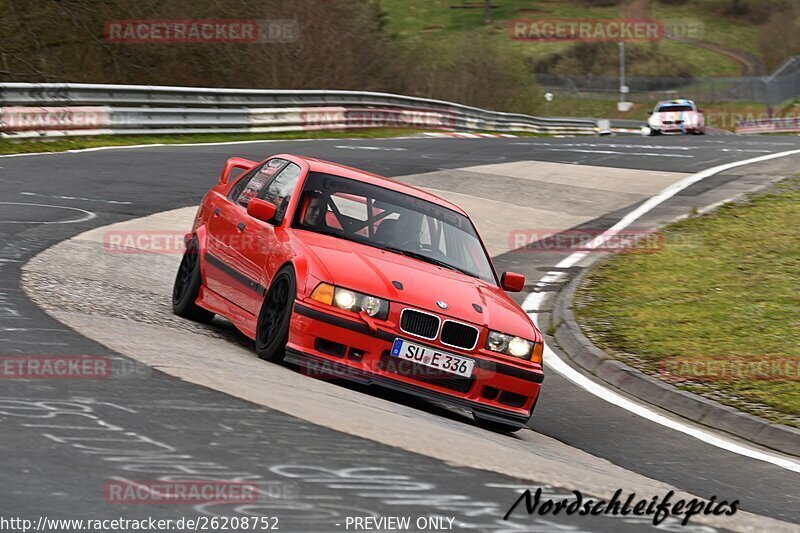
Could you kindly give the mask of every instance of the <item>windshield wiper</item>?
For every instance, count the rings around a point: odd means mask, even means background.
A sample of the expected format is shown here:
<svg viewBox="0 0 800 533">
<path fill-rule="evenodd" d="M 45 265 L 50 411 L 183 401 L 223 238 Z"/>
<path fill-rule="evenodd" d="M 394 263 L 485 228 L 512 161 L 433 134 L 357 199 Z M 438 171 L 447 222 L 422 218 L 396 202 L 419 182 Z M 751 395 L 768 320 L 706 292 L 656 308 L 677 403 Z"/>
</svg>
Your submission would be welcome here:
<svg viewBox="0 0 800 533">
<path fill-rule="evenodd" d="M 465 274 L 471 277 L 476 277 L 474 274 L 462 269 L 448 263 L 425 255 L 417 252 L 389 246 L 382 246 L 379 248 L 390 251 L 426 262 Z"/>
</svg>

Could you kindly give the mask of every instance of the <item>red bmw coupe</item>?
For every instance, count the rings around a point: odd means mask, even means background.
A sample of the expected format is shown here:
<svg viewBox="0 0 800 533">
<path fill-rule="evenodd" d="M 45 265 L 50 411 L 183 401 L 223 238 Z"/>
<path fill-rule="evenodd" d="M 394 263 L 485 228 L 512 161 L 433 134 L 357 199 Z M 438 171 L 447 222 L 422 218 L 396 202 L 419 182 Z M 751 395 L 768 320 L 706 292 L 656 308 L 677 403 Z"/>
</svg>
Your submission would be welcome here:
<svg viewBox="0 0 800 533">
<path fill-rule="evenodd" d="M 323 370 L 328 375 L 396 389 L 425 398 L 448 402 L 470 410 L 479 426 L 509 432 L 525 426 L 534 410 L 543 378 L 543 337 L 526 314 L 504 291 L 522 291 L 524 276 L 506 271 L 499 279 L 471 220 L 460 208 L 427 192 L 370 173 L 316 159 L 283 154 L 258 163 L 240 158 L 229 158 L 216 185 L 205 195 L 186 241 L 186 249 L 173 288 L 173 312 L 182 317 L 207 322 L 219 313 L 254 341 L 258 357 L 275 362 L 285 360 L 309 370 Z M 244 170 L 238 178 L 231 178 L 236 168 Z"/>
</svg>

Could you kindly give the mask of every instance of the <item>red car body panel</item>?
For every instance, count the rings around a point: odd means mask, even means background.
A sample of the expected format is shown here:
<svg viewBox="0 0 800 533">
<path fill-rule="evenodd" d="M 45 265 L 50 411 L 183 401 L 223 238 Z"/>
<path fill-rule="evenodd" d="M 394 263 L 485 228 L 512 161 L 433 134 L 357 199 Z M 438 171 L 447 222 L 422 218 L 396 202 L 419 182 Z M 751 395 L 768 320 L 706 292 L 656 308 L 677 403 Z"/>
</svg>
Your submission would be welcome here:
<svg viewBox="0 0 800 533">
<path fill-rule="evenodd" d="M 286 359 L 304 363 L 308 369 L 395 388 L 423 396 L 446 400 L 480 412 L 486 417 L 525 424 L 537 400 L 543 376 L 541 358 L 543 337 L 525 312 L 496 284 L 416 259 L 352 241 L 293 227 L 291 223 L 309 170 L 360 181 L 426 200 L 467 216 L 459 207 L 424 191 L 374 174 L 314 159 L 282 154 L 267 159 L 280 158 L 298 165 L 302 172 L 281 223 L 277 227 L 249 216 L 244 208 L 226 196 L 238 180 L 226 181 L 227 167 L 220 182 L 206 194 L 198 211 L 190 236 L 196 234 L 200 248 L 201 285 L 196 304 L 228 318 L 247 336 L 254 339 L 258 314 L 273 276 L 285 265 L 292 265 L 297 283 L 297 293 L 289 331 Z M 475 360 L 472 378 L 448 381 L 399 371 L 386 358 L 396 337 Z M 465 350 L 441 343 L 408 335 L 399 329 L 400 312 L 408 307 L 475 326 L 480 332 L 475 349 Z M 364 314 L 329 306 L 309 298 L 320 281 L 388 300 L 390 304 L 387 320 L 372 320 Z M 533 361 L 522 360 L 485 349 L 489 329 L 535 341 Z M 335 355 L 320 349 L 320 339 L 345 345 L 347 356 Z M 437 299 L 449 303 L 447 310 L 436 307 Z"/>
</svg>

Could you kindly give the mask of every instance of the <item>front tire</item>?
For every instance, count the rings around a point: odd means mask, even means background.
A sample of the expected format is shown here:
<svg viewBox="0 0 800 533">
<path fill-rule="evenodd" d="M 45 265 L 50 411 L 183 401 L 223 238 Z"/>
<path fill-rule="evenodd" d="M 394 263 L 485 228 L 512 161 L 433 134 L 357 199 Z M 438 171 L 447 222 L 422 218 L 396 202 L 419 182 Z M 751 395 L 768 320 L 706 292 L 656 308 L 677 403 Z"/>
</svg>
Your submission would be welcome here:
<svg viewBox="0 0 800 533">
<path fill-rule="evenodd" d="M 216 314 L 198 306 L 195 302 L 198 296 L 201 280 L 199 254 L 199 244 L 196 237 L 192 237 L 185 251 L 174 283 L 172 301 L 173 313 L 181 317 L 203 323 L 210 323 Z"/>
<path fill-rule="evenodd" d="M 281 362 L 285 355 L 285 350 L 288 340 L 290 323 L 296 292 L 296 282 L 294 272 L 291 266 L 286 266 L 280 270 L 273 280 L 265 298 L 258 319 L 256 329 L 256 352 L 259 358 L 276 363 Z"/>
</svg>

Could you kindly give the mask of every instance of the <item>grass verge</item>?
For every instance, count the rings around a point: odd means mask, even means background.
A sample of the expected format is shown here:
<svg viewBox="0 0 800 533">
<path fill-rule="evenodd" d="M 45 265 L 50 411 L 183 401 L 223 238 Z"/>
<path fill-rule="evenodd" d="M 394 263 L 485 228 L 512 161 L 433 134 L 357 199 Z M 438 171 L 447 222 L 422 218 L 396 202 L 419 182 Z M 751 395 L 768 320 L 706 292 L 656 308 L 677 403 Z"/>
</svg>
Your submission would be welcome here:
<svg viewBox="0 0 800 533">
<path fill-rule="evenodd" d="M 424 130 L 397 128 L 377 128 L 373 129 L 340 131 L 308 131 L 298 132 L 243 134 L 225 134 L 219 133 L 172 135 L 114 135 L 74 137 L 16 139 L 0 139 L 0 154 L 32 153 L 37 152 L 60 152 L 70 150 L 110 146 L 121 146 L 145 144 L 169 144 L 231 142 L 242 141 L 341 138 L 382 138 L 420 134 Z"/>
<path fill-rule="evenodd" d="M 681 221 L 664 228 L 664 247 L 655 253 L 625 253 L 613 257 L 594 268 L 577 294 L 575 313 L 585 332 L 599 346 L 635 368 L 731 406 L 785 424 L 800 427 L 800 383 L 798 379 L 800 353 L 800 227 L 796 222 L 800 213 L 800 178 L 794 177 L 775 186 L 771 191 L 750 196 L 745 202 L 725 205 L 714 213 Z"/>
<path fill-rule="evenodd" d="M 380 0 L 381 7 L 385 10 L 388 30 L 404 40 L 426 39 L 448 41 L 476 32 L 486 30 L 482 8 L 458 9 L 461 0 Z M 758 26 L 720 17 L 705 6 L 692 4 L 672 5 L 654 1 L 650 16 L 678 26 L 689 23 L 693 29 L 690 35 L 710 42 L 757 53 Z M 505 0 L 492 3 L 497 6 L 492 11 L 492 21 L 489 30 L 497 40 L 509 41 L 508 24 L 511 19 L 600 19 L 620 17 L 620 6 L 594 6 L 562 0 Z M 729 58 L 716 52 L 684 43 L 666 40 L 659 43 L 665 53 L 688 64 L 694 76 L 724 76 L 738 74 L 738 65 Z M 570 42 L 514 42 L 516 46 L 530 59 L 541 59 L 551 53 L 562 52 L 575 44 Z M 669 76 L 669 70 L 651 74 L 655 76 Z M 615 70 L 608 75 L 616 75 Z"/>
</svg>

